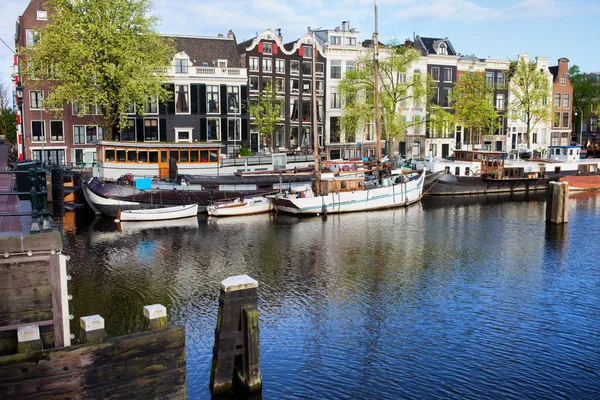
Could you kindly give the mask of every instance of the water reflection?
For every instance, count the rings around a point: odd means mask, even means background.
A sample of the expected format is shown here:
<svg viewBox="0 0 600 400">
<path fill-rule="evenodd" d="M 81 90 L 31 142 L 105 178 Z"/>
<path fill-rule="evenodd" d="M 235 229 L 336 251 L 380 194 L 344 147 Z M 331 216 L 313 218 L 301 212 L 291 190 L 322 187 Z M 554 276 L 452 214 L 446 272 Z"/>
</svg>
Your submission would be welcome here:
<svg viewBox="0 0 600 400">
<path fill-rule="evenodd" d="M 199 217 L 195 225 L 121 230 L 112 221 L 98 220 L 89 230 L 80 225 L 65 238 L 65 251 L 72 256 L 69 264 L 75 321 L 82 315 L 98 313 L 105 317 L 108 332 L 114 335 L 142 329 L 142 305 L 160 303 L 168 307 L 171 322 L 187 325 L 188 389 L 189 398 L 208 398 L 208 382 L 220 281 L 228 276 L 246 273 L 259 281 L 262 368 L 265 398 L 514 398 L 593 397 L 599 387 L 600 354 L 598 347 L 600 276 L 593 257 L 581 250 L 581 244 L 598 235 L 598 211 L 593 200 L 570 200 L 570 223 L 559 230 L 546 225 L 544 201 L 512 197 L 502 202 L 496 196 L 485 203 L 446 201 L 446 205 L 428 201 L 410 208 L 360 214 L 330 215 L 327 219 L 261 215 L 242 219 L 215 219 Z"/>
</svg>

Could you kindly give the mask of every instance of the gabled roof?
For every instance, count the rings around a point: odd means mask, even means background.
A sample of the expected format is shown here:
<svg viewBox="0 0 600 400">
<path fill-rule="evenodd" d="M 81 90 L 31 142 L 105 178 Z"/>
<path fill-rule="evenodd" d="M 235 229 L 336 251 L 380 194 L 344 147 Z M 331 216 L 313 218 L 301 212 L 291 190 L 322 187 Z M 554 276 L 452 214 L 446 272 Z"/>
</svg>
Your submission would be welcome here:
<svg viewBox="0 0 600 400">
<path fill-rule="evenodd" d="M 210 66 L 214 66 L 214 62 L 218 60 L 228 60 L 227 66 L 231 68 L 242 68 L 241 62 L 237 50 L 237 46 L 235 39 L 226 37 L 196 37 L 170 36 L 173 38 L 177 52 L 185 52 L 190 58 L 193 65 L 200 66 L 206 63 Z"/>
<path fill-rule="evenodd" d="M 548 68 L 550 72 L 553 76 L 553 80 L 556 81 L 558 75 L 559 69 L 559 67 L 557 66 L 553 66 Z"/>
<path fill-rule="evenodd" d="M 367 39 L 362 42 L 362 47 L 367 48 L 374 47 L 374 40 L 371 39 Z M 384 43 L 380 42 L 379 43 L 379 47 L 385 47 L 386 45 Z"/>
<path fill-rule="evenodd" d="M 439 46 L 442 42 L 447 44 L 447 55 L 454 56 L 458 54 L 453 47 L 450 41 L 446 38 L 432 38 L 416 36 L 416 47 L 418 48 L 427 55 L 439 54 L 438 51 Z"/>
</svg>

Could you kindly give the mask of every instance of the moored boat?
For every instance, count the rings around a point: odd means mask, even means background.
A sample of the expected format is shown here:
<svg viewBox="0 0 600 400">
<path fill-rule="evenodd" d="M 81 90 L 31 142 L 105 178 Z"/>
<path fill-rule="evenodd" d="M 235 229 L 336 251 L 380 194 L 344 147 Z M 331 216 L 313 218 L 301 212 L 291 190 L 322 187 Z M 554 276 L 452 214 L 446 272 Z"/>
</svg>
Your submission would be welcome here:
<svg viewBox="0 0 600 400">
<path fill-rule="evenodd" d="M 117 215 L 115 222 L 128 221 L 159 221 L 181 219 L 198 215 L 198 205 L 196 204 L 162 208 L 127 210 L 120 210 Z"/>
<path fill-rule="evenodd" d="M 207 212 L 209 216 L 220 217 L 243 216 L 267 213 L 271 211 L 273 207 L 270 200 L 265 197 L 253 197 L 251 198 L 237 199 L 233 201 L 214 204 L 207 207 Z"/>
</svg>

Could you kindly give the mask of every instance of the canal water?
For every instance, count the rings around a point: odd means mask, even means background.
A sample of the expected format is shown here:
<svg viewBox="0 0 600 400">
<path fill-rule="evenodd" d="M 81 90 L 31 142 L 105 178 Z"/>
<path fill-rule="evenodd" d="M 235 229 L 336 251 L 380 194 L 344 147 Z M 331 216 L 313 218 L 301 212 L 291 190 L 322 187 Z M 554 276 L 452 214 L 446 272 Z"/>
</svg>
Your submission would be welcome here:
<svg viewBox="0 0 600 400">
<path fill-rule="evenodd" d="M 100 314 L 105 318 L 108 335 L 115 336 L 142 330 L 142 306 L 159 302 L 168 308 L 170 324 L 187 326 L 187 390 L 190 399 L 210 399 L 208 387 L 220 281 L 232 275 L 247 274 L 259 281 L 260 344 L 264 399 L 410 399 L 553 398 L 591 399 L 600 396 L 600 195 L 587 193 L 572 196 L 569 202 L 569 223 L 563 227 L 546 226 L 544 198 L 508 198 L 428 199 L 408 209 L 301 219 L 282 215 L 215 220 L 202 216 L 168 228 L 164 223 L 153 229 L 131 228 L 83 214 L 69 214 L 65 219 L 65 253 L 71 256 L 69 267 L 73 332 L 81 315 Z"/>
</svg>

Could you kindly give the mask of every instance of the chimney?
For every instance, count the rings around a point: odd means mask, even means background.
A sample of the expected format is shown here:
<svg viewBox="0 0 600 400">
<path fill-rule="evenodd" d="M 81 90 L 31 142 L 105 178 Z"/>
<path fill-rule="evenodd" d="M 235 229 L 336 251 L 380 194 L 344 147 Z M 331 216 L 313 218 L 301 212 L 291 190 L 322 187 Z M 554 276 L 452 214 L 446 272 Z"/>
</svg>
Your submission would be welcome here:
<svg viewBox="0 0 600 400">
<path fill-rule="evenodd" d="M 283 38 L 281 32 L 281 28 L 277 28 L 276 31 L 278 37 L 281 42 L 283 42 Z"/>
<path fill-rule="evenodd" d="M 406 47 L 410 47 L 410 48 L 414 47 L 414 42 L 409 39 L 405 39 L 405 41 L 404 46 Z"/>
<path fill-rule="evenodd" d="M 235 42 L 236 40 L 236 38 L 234 32 L 230 29 L 227 34 L 227 37 L 234 40 Z"/>
<path fill-rule="evenodd" d="M 224 37 L 224 35 L 220 33 L 219 32 L 218 37 Z"/>
<path fill-rule="evenodd" d="M 342 24 L 342 31 L 349 31 L 349 21 L 343 21 Z"/>
</svg>

